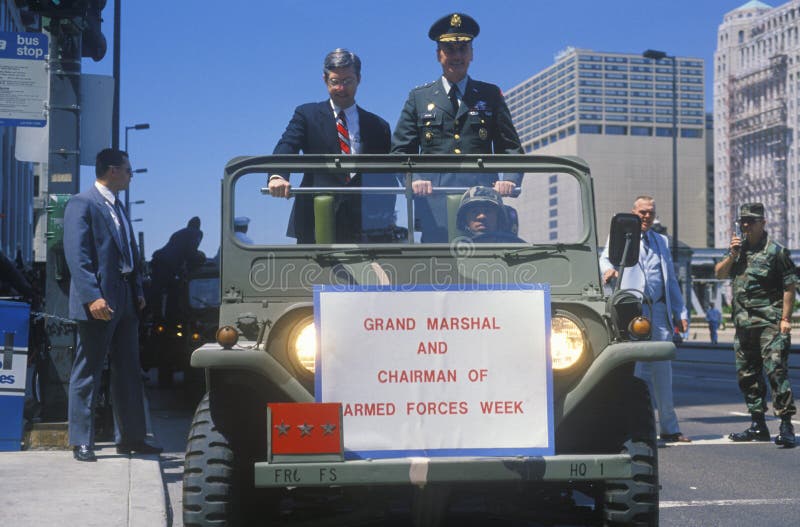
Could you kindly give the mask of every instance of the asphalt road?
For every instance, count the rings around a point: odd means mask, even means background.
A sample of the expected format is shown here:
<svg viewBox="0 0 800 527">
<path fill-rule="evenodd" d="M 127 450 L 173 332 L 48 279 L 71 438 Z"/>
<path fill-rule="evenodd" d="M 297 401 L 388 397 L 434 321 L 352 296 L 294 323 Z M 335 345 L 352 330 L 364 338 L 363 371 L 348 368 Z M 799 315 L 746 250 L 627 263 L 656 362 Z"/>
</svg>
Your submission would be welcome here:
<svg viewBox="0 0 800 527">
<path fill-rule="evenodd" d="M 664 445 L 659 449 L 660 462 L 661 496 L 660 526 L 664 527 L 766 525 L 797 525 L 800 520 L 800 485 L 796 484 L 800 468 L 800 449 L 786 450 L 769 443 L 736 444 L 725 439 L 730 432 L 742 430 L 750 424 L 736 383 L 732 349 L 680 348 L 674 367 L 674 394 L 682 432 L 693 439 L 692 444 Z M 181 526 L 181 483 L 185 442 L 196 400 L 184 395 L 179 376 L 173 389 L 150 388 L 153 427 L 165 450 L 162 456 L 162 471 L 168 491 L 171 527 Z M 800 354 L 791 357 L 790 377 L 800 386 Z M 777 433 L 778 421 L 773 418 L 767 422 L 772 433 Z M 800 431 L 800 420 L 794 424 Z"/>
<path fill-rule="evenodd" d="M 682 432 L 694 440 L 692 444 L 671 446 L 660 449 L 661 503 L 661 526 L 676 526 L 797 525 L 800 520 L 800 487 L 796 484 L 800 466 L 800 449 L 787 450 L 770 443 L 737 444 L 727 441 L 727 434 L 748 428 L 750 421 L 737 386 L 732 349 L 709 350 L 693 348 L 681 348 L 673 369 L 673 386 Z M 800 385 L 800 355 L 792 354 L 790 361 L 790 377 L 796 386 Z M 771 432 L 776 435 L 779 421 L 773 418 L 767 421 Z M 800 427 L 800 420 L 794 419 L 795 428 Z"/>
</svg>

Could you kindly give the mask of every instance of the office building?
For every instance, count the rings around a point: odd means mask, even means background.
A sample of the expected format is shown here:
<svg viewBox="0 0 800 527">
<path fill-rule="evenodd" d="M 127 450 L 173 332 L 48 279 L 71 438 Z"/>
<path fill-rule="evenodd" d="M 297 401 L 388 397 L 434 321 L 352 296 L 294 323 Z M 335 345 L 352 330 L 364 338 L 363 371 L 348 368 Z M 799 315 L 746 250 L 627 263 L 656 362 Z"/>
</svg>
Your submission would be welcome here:
<svg viewBox="0 0 800 527">
<path fill-rule="evenodd" d="M 662 225 L 668 228 L 672 225 L 672 201 L 673 65 L 670 57 L 654 61 L 639 54 L 600 52 L 583 49 L 569 48 L 556 56 L 554 64 L 504 93 L 525 150 L 530 154 L 579 156 L 588 162 L 593 176 L 600 243 L 604 243 L 611 217 L 618 212 L 629 212 L 636 195 L 651 195 L 656 199 L 658 216 Z M 678 57 L 676 77 L 678 120 L 677 155 L 678 159 L 679 235 L 682 242 L 692 246 L 705 247 L 707 243 L 706 198 L 706 163 L 703 59 Z M 528 197 L 538 203 L 523 209 L 537 211 L 540 216 L 529 220 L 549 226 L 551 240 L 562 239 L 574 213 L 570 196 L 537 193 Z M 520 213 L 521 231 L 529 219 Z"/>
<path fill-rule="evenodd" d="M 797 147 L 798 99 L 800 92 L 800 1 L 795 0 L 774 8 L 760 1 L 751 1 L 725 14 L 718 30 L 717 48 L 714 59 L 714 118 L 715 214 L 716 218 L 715 243 L 716 247 L 727 247 L 740 204 L 759 200 L 766 205 L 768 218 L 767 230 L 773 238 L 792 247 L 800 247 L 800 225 L 797 220 L 800 209 L 800 159 Z"/>
<path fill-rule="evenodd" d="M 12 126 L 0 126 L 0 251 L 13 260 L 18 254 L 24 263 L 30 263 L 33 258 L 33 249 L 34 197 L 37 191 L 36 175 L 32 163 L 18 161 L 15 156 L 16 148 L 16 128 Z M 0 31 L 11 32 L 38 31 L 33 22 L 38 22 L 38 18 L 17 6 L 22 3 L 9 0 L 0 0 Z"/>
</svg>

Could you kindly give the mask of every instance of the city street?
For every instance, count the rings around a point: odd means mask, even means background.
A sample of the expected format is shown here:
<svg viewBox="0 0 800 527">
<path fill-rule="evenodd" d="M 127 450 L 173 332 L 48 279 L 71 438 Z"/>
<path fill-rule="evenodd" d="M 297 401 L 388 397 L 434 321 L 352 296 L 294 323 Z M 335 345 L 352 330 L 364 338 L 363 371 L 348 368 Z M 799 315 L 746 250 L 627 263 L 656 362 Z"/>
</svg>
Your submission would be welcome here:
<svg viewBox="0 0 800 527">
<path fill-rule="evenodd" d="M 680 348 L 674 367 L 674 391 L 682 432 L 693 439 L 693 443 L 665 446 L 659 449 L 661 485 L 661 525 L 669 527 L 759 525 L 792 525 L 800 515 L 800 487 L 795 483 L 800 468 L 800 450 L 783 450 L 771 443 L 733 444 L 726 439 L 728 433 L 746 428 L 749 422 L 736 384 L 732 349 Z M 166 447 L 162 458 L 162 472 L 169 496 L 168 515 L 173 527 L 181 526 L 181 481 L 185 440 L 193 411 L 178 382 L 172 389 L 150 389 L 153 425 L 158 439 Z M 797 365 L 798 355 L 793 355 L 791 375 L 796 385 L 800 380 L 800 369 Z M 778 421 L 773 418 L 768 421 L 772 434 L 777 433 Z"/>
</svg>

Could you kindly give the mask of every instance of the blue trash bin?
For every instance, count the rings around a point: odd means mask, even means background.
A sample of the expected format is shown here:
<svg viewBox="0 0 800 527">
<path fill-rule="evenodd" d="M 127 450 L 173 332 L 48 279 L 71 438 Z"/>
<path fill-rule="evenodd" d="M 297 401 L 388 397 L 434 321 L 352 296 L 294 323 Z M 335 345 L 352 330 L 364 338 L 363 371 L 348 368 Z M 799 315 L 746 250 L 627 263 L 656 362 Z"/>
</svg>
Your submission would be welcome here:
<svg viewBox="0 0 800 527">
<path fill-rule="evenodd" d="M 0 351 L 0 451 L 17 451 L 21 449 L 23 432 L 23 411 L 25 396 L 29 331 L 30 305 L 25 303 L 0 300 L 0 343 L 4 347 Z"/>
</svg>

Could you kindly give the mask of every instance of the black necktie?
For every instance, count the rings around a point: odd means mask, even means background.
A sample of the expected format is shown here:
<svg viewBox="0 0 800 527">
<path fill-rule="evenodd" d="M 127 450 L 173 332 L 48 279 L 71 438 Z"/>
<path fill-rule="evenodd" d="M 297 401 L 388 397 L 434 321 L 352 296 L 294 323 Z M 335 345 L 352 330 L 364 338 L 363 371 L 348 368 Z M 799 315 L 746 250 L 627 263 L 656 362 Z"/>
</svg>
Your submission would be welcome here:
<svg viewBox="0 0 800 527">
<path fill-rule="evenodd" d="M 128 230 L 126 218 L 123 208 L 119 200 L 116 200 L 114 206 L 115 210 L 117 214 L 120 226 L 120 231 L 123 247 L 123 255 L 125 259 L 124 266 L 131 265 L 132 261 L 130 243 L 128 236 Z"/>
<path fill-rule="evenodd" d="M 642 233 L 642 240 L 646 251 L 649 252 L 651 249 L 650 244 L 650 240 L 647 232 Z"/>
<path fill-rule="evenodd" d="M 452 84 L 449 94 L 449 99 L 450 99 L 454 115 L 458 112 L 459 107 L 458 96 L 458 87 L 456 84 Z"/>
</svg>

